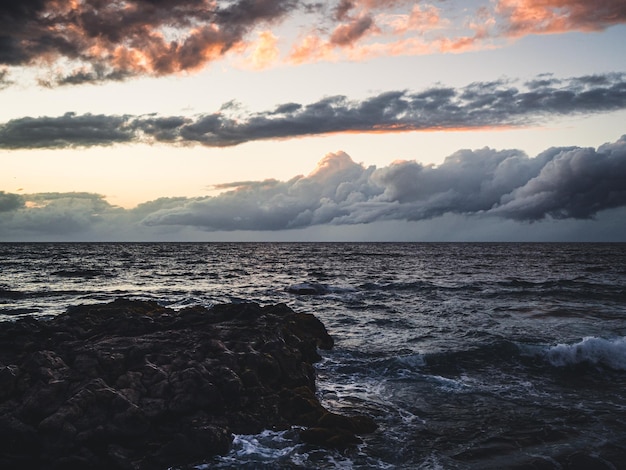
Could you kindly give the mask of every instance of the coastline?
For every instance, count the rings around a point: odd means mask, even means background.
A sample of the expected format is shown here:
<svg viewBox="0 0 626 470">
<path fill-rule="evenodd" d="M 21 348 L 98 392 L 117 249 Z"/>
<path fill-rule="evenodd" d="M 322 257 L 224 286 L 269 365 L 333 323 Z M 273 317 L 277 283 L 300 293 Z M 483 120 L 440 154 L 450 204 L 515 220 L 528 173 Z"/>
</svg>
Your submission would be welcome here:
<svg viewBox="0 0 626 470">
<path fill-rule="evenodd" d="M 321 359 L 317 349 L 332 349 L 333 341 L 322 323 L 311 314 L 296 313 L 284 304 L 261 306 L 251 303 L 217 305 L 209 309 L 197 306 L 175 311 L 152 302 L 117 299 L 110 303 L 69 307 L 66 313 L 46 321 L 29 318 L 3 324 L 0 336 L 0 461 L 2 468 L 110 468 L 129 469 L 164 468 L 204 461 L 230 449 L 233 433 L 258 433 L 265 429 L 287 429 L 292 426 L 303 426 L 299 439 L 316 446 L 342 448 L 359 442 L 358 434 L 375 431 L 376 424 L 366 416 L 344 416 L 326 410 L 316 397 L 314 363 Z"/>
</svg>

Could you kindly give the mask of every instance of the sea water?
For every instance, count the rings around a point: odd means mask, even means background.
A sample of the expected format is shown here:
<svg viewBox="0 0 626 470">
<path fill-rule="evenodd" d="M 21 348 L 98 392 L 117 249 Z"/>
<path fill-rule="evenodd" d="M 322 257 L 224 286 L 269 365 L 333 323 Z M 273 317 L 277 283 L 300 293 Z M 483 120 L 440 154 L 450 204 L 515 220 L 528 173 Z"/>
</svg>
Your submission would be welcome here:
<svg viewBox="0 0 626 470">
<path fill-rule="evenodd" d="M 285 303 L 297 311 L 317 315 L 337 342 L 332 351 L 323 351 L 323 360 L 316 365 L 318 394 L 325 407 L 338 412 L 368 414 L 380 427 L 355 447 L 342 451 L 321 449 L 298 441 L 298 428 L 236 436 L 229 455 L 197 463 L 197 468 L 409 468 L 440 469 L 531 468 L 626 468 L 626 244 L 300 243 L 231 243 L 0 244 L 0 321 L 11 321 L 24 316 L 47 318 L 62 313 L 70 305 L 104 302 L 120 297 L 155 301 L 170 308 L 221 303 L 256 302 L 262 304 Z"/>
</svg>

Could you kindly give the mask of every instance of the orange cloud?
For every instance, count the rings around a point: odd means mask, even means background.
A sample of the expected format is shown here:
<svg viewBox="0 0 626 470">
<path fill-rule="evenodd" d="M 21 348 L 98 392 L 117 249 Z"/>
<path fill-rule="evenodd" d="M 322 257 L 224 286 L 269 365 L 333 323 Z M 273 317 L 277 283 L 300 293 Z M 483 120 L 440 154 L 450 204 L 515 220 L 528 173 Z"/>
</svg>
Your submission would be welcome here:
<svg viewBox="0 0 626 470">
<path fill-rule="evenodd" d="M 375 16 L 376 33 L 381 39 L 376 42 L 366 41 L 374 35 L 358 35 L 350 36 L 347 32 L 356 30 L 356 19 L 352 17 L 352 23 L 341 25 L 334 30 L 328 42 L 317 36 L 315 46 L 322 46 L 323 53 L 314 47 L 299 49 L 298 62 L 325 60 L 329 59 L 328 48 L 332 46 L 335 50 L 332 58 L 336 61 L 338 56 L 357 61 L 366 60 L 381 56 L 418 55 L 438 53 L 459 53 L 496 47 L 499 39 L 520 37 L 531 34 L 561 33 L 571 31 L 600 31 L 613 24 L 626 23 L 626 2 L 622 0 L 600 0 L 592 2 L 585 0 L 498 0 L 494 9 L 483 6 L 475 10 L 474 14 L 455 24 L 449 19 L 442 16 L 442 10 L 432 5 L 413 5 L 409 13 L 380 13 Z M 373 10 L 384 9 L 389 10 L 414 3 L 401 0 L 347 0 L 340 3 L 342 19 L 346 19 L 353 10 L 358 11 L 362 18 Z M 446 31 L 437 36 L 425 34 L 434 30 Z"/>
<path fill-rule="evenodd" d="M 337 60 L 338 56 L 334 53 L 332 45 L 315 34 L 309 34 L 298 44 L 294 45 L 287 59 L 288 62 L 294 64 L 300 64 L 310 62 L 323 61 L 321 60 L 332 61 Z"/>
<path fill-rule="evenodd" d="M 336 61 L 341 57 L 353 61 L 364 61 L 380 57 L 411 56 L 426 55 L 438 53 L 459 53 L 495 47 L 484 42 L 484 37 L 480 34 L 451 38 L 442 37 L 430 40 L 426 40 L 420 37 L 409 37 L 386 42 L 382 41 L 342 48 L 338 48 L 315 35 L 307 36 L 299 46 L 293 49 L 288 61 L 294 64 L 322 61 Z"/>
<path fill-rule="evenodd" d="M 424 55 L 434 53 L 433 45 L 425 42 L 419 38 L 412 37 L 391 42 L 380 42 L 364 45 L 348 52 L 349 59 L 357 61 L 368 60 L 378 57 L 390 56 L 413 55 Z"/>
<path fill-rule="evenodd" d="M 487 26 L 491 24 L 491 18 L 482 18 L 478 21 L 466 25 L 462 35 L 460 30 L 451 30 L 436 36 L 426 34 L 436 30 L 448 30 L 451 25 L 450 19 L 442 17 L 442 11 L 433 5 L 415 5 L 411 2 L 400 0 L 367 0 L 357 1 L 345 0 L 340 3 L 336 10 L 337 15 L 342 21 L 325 39 L 319 31 L 306 36 L 300 43 L 293 47 L 287 61 L 293 64 L 344 59 L 355 61 L 362 61 L 384 56 L 421 55 L 439 53 L 457 53 L 493 47 L 483 41 L 488 38 Z M 390 9 L 411 4 L 411 8 L 406 14 L 396 13 L 379 13 L 375 16 L 369 16 L 372 10 L 385 8 Z M 358 15 L 349 16 L 354 9 L 358 9 Z"/>
<path fill-rule="evenodd" d="M 514 37 L 523 36 L 529 34 L 539 34 L 560 33 L 570 31 L 600 31 L 612 25 L 626 22 L 626 3 L 622 0 L 499 0 L 496 6 L 496 12 L 506 19 L 505 29 L 507 34 Z"/>
<path fill-rule="evenodd" d="M 253 45 L 254 49 L 249 59 L 249 61 L 254 69 L 264 69 L 277 62 L 280 52 L 277 46 L 278 39 L 271 31 L 267 30 L 258 33 L 259 38 Z"/>
<path fill-rule="evenodd" d="M 392 29 L 394 34 L 402 35 L 414 31 L 421 32 L 442 27 L 444 23 L 437 8 L 433 6 L 421 7 L 415 4 L 409 14 L 385 15 L 380 21 L 388 24 Z"/>
<path fill-rule="evenodd" d="M 76 0 L 31 0 L 0 3 L 0 30 L 6 39 L 0 42 L 0 67 L 40 67 L 44 76 L 53 76 L 45 83 L 56 84 L 125 79 L 137 75 L 160 76 L 198 70 L 230 53 L 242 54 L 244 63 L 256 69 L 266 68 L 279 61 L 281 56 L 274 27 L 303 7 L 303 2 L 290 0 L 261 1 L 235 0 L 220 2 L 209 0 L 127 0 L 123 2 L 111 2 Z M 282 37 L 281 41 L 292 45 L 284 60 L 292 65 L 318 61 L 363 60 L 384 55 L 416 55 L 438 53 L 456 53 L 493 47 L 497 40 L 515 39 L 530 34 L 560 33 L 570 31 L 599 31 L 615 24 L 626 23 L 626 1 L 619 0 L 482 0 L 478 7 L 453 11 L 449 3 L 400 0 L 333 0 L 329 8 L 308 8 L 309 32 L 291 30 L 294 38 Z M 0 87 L 8 86 L 5 72 L 0 72 Z"/>
</svg>

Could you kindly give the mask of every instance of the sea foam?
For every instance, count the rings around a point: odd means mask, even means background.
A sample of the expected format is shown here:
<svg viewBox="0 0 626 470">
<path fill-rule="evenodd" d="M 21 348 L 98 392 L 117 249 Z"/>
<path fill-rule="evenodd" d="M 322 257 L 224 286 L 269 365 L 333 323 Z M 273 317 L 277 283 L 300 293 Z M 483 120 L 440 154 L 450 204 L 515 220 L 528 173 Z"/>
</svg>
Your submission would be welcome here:
<svg viewBox="0 0 626 470">
<path fill-rule="evenodd" d="M 546 359 L 554 366 L 559 367 L 584 363 L 588 363 L 596 365 L 601 365 L 616 370 L 626 370 L 626 337 L 612 339 L 608 339 L 593 337 L 585 337 L 580 342 L 573 344 L 559 344 L 548 349 L 545 353 Z"/>
</svg>

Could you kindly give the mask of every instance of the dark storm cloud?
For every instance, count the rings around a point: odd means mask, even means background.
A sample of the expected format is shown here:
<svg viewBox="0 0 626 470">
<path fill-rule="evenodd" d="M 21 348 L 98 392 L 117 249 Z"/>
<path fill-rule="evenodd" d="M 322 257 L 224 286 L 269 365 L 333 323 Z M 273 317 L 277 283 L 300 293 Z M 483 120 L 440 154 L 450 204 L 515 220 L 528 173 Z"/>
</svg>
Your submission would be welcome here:
<svg viewBox="0 0 626 470">
<path fill-rule="evenodd" d="M 217 8 L 216 13 L 219 19 L 218 23 L 236 28 L 253 26 L 260 21 L 271 21 L 280 18 L 285 14 L 297 8 L 301 2 L 294 0 L 240 0 L 231 3 L 224 8 Z"/>
<path fill-rule="evenodd" d="M 191 117 L 146 115 L 142 116 L 65 115 L 60 117 L 29 117 L 12 120 L 0 126 L 0 148 L 36 148 L 105 145 L 122 142 L 158 142 L 176 144 L 199 144 L 211 147 L 226 147 L 259 140 L 278 139 L 346 132 L 394 132 L 536 125 L 551 117 L 563 115 L 590 114 L 626 109 L 626 75 L 622 73 L 559 79 L 543 76 L 518 88 L 506 80 L 474 83 L 463 88 L 435 87 L 419 92 L 399 91 L 385 92 L 361 101 L 350 100 L 344 96 L 331 96 L 310 104 L 286 103 L 264 112 L 246 114 L 230 101 L 216 113 Z"/>
<path fill-rule="evenodd" d="M 65 75 L 57 75 L 53 80 L 41 78 L 37 81 L 39 85 L 48 88 L 52 88 L 57 85 L 79 85 L 85 83 L 90 83 L 106 81 L 122 81 L 134 74 L 126 70 L 109 70 L 101 64 L 94 64 L 90 70 L 86 70 L 82 69 L 71 72 Z"/>
<path fill-rule="evenodd" d="M 59 117 L 44 117 L 34 118 L 28 117 L 12 120 L 0 126 L 0 148 L 10 149 L 27 148 L 62 148 L 66 147 L 108 145 L 130 141 L 134 138 L 132 129 L 128 128 L 127 118 L 120 116 L 90 115 L 92 114 L 78 115 L 67 113 Z"/>
<path fill-rule="evenodd" d="M 75 84 L 93 81 L 120 80 L 138 74 L 161 75 L 200 68 L 222 56 L 240 42 L 256 26 L 281 19 L 288 13 L 300 7 L 300 2 L 293 0 L 249 0 L 227 1 L 180 0 L 164 1 L 133 0 L 104 2 L 100 0 L 86 0 L 78 3 L 68 0 L 39 0 L 35 1 L 0 3 L 0 65 L 20 66 L 54 62 L 60 59 L 70 59 L 77 64 L 73 70 L 67 69 L 46 84 Z"/>
<path fill-rule="evenodd" d="M 7 193 L 3 191 L 0 191 L 0 212 L 8 212 L 16 210 L 24 206 L 24 200 L 22 196 L 15 194 Z"/>
<path fill-rule="evenodd" d="M 122 209 L 111 205 L 101 195 L 86 193 L 52 193 L 19 195 L 0 192 L 0 239 L 20 239 L 23 234 L 39 237 L 90 234 L 91 239 L 134 239 L 166 233 L 172 237 L 192 231 L 252 233 L 307 230 L 317 227 L 333 229 L 368 224 L 365 232 L 385 224 L 418 223 L 431 234 L 451 235 L 440 231 L 471 226 L 480 233 L 507 233 L 506 239 L 542 239 L 536 233 L 569 233 L 568 239 L 576 239 L 576 227 L 584 227 L 586 240 L 594 240 L 594 219 L 603 239 L 612 239 L 608 230 L 620 237 L 626 234 L 626 219 L 615 220 L 605 214 L 623 214 L 626 209 L 626 135 L 615 142 L 602 145 L 598 149 L 573 147 L 548 149 L 532 159 L 519 150 L 496 150 L 488 148 L 457 151 L 438 166 L 426 166 L 414 161 L 396 162 L 383 168 L 367 167 L 356 163 L 344 152 L 328 154 L 308 176 L 295 176 L 292 180 L 238 181 L 213 187 L 226 191 L 214 197 L 188 198 L 161 198 L 141 204 L 133 209 Z"/>
<path fill-rule="evenodd" d="M 171 225 L 190 225 L 209 230 L 278 230 L 300 228 L 315 225 L 330 223 L 339 215 L 348 215 L 346 204 L 355 202 L 355 198 L 370 198 L 380 193 L 380 189 L 372 186 L 368 179 L 375 168 L 366 169 L 355 163 L 343 151 L 335 154 L 330 154 L 320 162 L 317 169 L 307 177 L 297 177 L 285 182 L 272 180 L 260 182 L 238 182 L 228 186 L 237 188 L 212 198 L 192 199 L 177 207 L 154 212 L 144 219 L 143 223 L 150 226 Z"/>
<path fill-rule="evenodd" d="M 328 97 L 309 105 L 295 105 L 291 103 L 277 108 L 280 112 L 274 111 L 231 117 L 225 112 L 201 116 L 179 128 L 176 141 L 196 142 L 209 146 L 229 146 L 256 140 L 296 137 L 341 132 L 387 132 L 513 126 L 539 123 L 549 116 L 612 111 L 626 108 L 626 75 L 613 74 L 600 77 L 582 77 L 564 80 L 558 85 L 551 83 L 541 87 L 535 83 L 530 87 L 518 88 L 504 81 L 472 84 L 459 90 L 443 87 L 437 87 L 420 92 L 398 91 L 388 92 L 360 101 L 352 101 L 343 96 Z"/>
<path fill-rule="evenodd" d="M 523 220 L 538 220 L 548 215 L 556 219 L 575 218 L 580 219 L 593 217 L 600 210 L 626 206 L 626 135 L 617 142 L 601 146 L 597 151 L 591 148 L 554 149 L 550 151 L 553 155 L 542 168 L 537 176 L 502 198 L 499 206 L 494 208 L 492 212 L 505 217 Z"/>
<path fill-rule="evenodd" d="M 102 195 L 78 192 L 70 193 L 43 193 L 22 195 L 0 194 L 0 206 L 3 205 L 2 200 L 12 196 L 21 198 L 21 203 L 16 207 L 15 200 L 10 210 L 0 211 L 0 233 L 12 232 L 17 233 L 37 233 L 51 235 L 68 235 L 91 230 L 103 224 L 110 223 L 114 214 L 119 214 L 119 210 L 105 201 Z"/>
<path fill-rule="evenodd" d="M 216 197 L 182 201 L 180 205 L 153 212 L 144 218 L 143 223 L 150 226 L 170 225 L 199 227 L 205 230 L 282 230 L 322 225 L 349 225 L 390 221 L 420 221 L 454 214 L 472 217 L 496 217 L 517 221 L 538 221 L 544 219 L 589 219 L 606 210 L 626 206 L 626 135 L 614 143 L 606 144 L 597 149 L 583 148 L 552 148 L 531 159 L 519 150 L 461 150 L 450 156 L 440 166 L 425 166 L 414 161 L 400 162 L 378 169 L 355 164 L 346 153 L 329 154 L 312 174 L 285 182 L 237 182 L 222 188 L 236 188 Z"/>
</svg>

